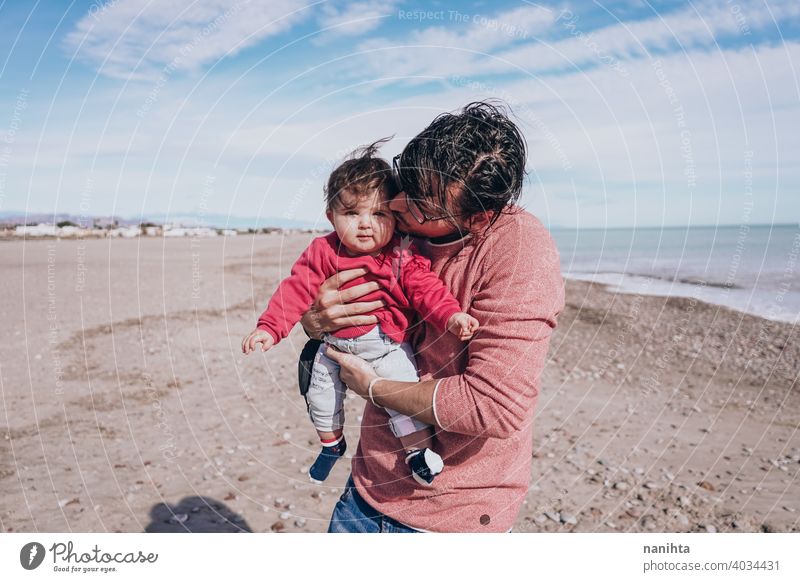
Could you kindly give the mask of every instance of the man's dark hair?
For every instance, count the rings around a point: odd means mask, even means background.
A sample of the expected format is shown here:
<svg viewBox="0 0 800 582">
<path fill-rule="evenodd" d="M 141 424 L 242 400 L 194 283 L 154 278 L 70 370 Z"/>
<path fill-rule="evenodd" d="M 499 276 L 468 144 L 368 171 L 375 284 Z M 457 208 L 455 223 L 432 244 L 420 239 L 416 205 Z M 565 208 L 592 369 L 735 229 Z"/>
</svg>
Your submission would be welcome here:
<svg viewBox="0 0 800 582">
<path fill-rule="evenodd" d="M 399 164 L 400 181 L 408 196 L 442 208 L 451 208 L 446 202 L 447 187 L 453 184 L 461 185 L 462 194 L 456 198 L 454 213 L 467 217 L 483 211 L 495 211 L 495 220 L 504 209 L 519 200 L 525 175 L 526 145 L 524 138 L 503 105 L 485 101 L 469 103 L 459 112 L 441 114 L 425 129 L 408 143 L 402 153 Z"/>
<path fill-rule="evenodd" d="M 385 200 L 392 199 L 399 192 L 393 179 L 391 167 L 384 159 L 377 157 L 378 149 L 392 137 L 387 137 L 357 149 L 349 155 L 346 160 L 333 170 L 324 189 L 326 206 L 326 210 L 331 210 L 340 203 L 341 194 L 345 191 L 357 197 L 368 195 L 376 190 L 380 191 Z"/>
</svg>

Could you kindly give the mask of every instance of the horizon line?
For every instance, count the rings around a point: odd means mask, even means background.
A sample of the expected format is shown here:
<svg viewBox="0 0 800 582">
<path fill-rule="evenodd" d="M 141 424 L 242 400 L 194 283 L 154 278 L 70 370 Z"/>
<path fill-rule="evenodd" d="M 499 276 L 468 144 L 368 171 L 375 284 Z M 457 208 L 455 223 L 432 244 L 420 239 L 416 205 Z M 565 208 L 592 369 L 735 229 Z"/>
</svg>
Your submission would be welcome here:
<svg viewBox="0 0 800 582">
<path fill-rule="evenodd" d="M 652 225 L 593 226 L 569 226 L 557 224 L 546 224 L 547 228 L 554 230 L 611 230 L 634 229 L 668 229 L 691 228 L 727 228 L 748 226 L 749 227 L 775 227 L 800 226 L 800 222 L 796 221 L 791 222 L 719 223 Z M 37 215 L 65 215 L 73 217 L 84 217 L 89 219 L 104 218 L 117 218 L 127 220 L 141 219 L 146 220 L 154 215 L 161 215 L 165 217 L 169 214 L 162 212 L 155 212 L 148 215 L 102 214 L 83 215 L 70 212 L 26 211 L 5 210 L 0 212 L 0 220 L 3 215 L 18 216 Z M 278 217 L 274 216 L 256 217 L 237 215 L 226 215 L 208 212 L 204 215 L 221 217 L 225 216 L 229 219 L 258 221 L 265 220 L 287 221 L 310 224 L 317 224 L 312 220 Z M 185 211 L 172 213 L 177 217 L 186 216 L 197 216 L 197 212 Z"/>
</svg>

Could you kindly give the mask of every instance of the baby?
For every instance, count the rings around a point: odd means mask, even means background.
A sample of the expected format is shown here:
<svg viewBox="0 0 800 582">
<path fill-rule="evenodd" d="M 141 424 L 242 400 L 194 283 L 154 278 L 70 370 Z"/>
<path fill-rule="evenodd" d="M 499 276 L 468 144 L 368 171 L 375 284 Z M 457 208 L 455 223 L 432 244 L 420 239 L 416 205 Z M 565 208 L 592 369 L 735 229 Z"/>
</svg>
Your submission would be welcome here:
<svg viewBox="0 0 800 582">
<path fill-rule="evenodd" d="M 409 343 L 409 329 L 417 312 L 443 332 L 448 331 L 463 340 L 471 339 L 480 322 L 460 310 L 460 305 L 441 281 L 430 269 L 430 261 L 419 254 L 411 242 L 395 234 L 395 219 L 387 204 L 398 192 L 388 163 L 376 156 L 380 141 L 357 151 L 332 172 L 325 189 L 326 215 L 336 232 L 313 240 L 294 265 L 289 277 L 282 281 L 258 321 L 257 328 L 242 340 L 242 350 L 246 355 L 255 350 L 258 342 L 266 352 L 287 335 L 313 302 L 321 283 L 341 270 L 364 268 L 368 274 L 344 284 L 343 289 L 373 280 L 379 284 L 379 290 L 362 297 L 361 301 L 383 300 L 385 306 L 373 312 L 379 323 L 345 328 L 326 334 L 314 360 L 310 384 L 306 397 L 309 414 L 321 441 L 321 451 L 309 471 L 310 478 L 320 482 L 326 479 L 337 460 L 345 453 L 346 445 L 343 434 L 345 386 L 339 378 L 339 366 L 325 354 L 331 348 L 357 355 L 371 364 L 378 376 L 403 381 L 419 381 L 413 351 Z M 399 438 L 412 477 L 423 486 L 429 486 L 444 467 L 441 457 L 432 450 L 433 427 L 410 417 L 386 408 L 392 433 Z"/>
</svg>

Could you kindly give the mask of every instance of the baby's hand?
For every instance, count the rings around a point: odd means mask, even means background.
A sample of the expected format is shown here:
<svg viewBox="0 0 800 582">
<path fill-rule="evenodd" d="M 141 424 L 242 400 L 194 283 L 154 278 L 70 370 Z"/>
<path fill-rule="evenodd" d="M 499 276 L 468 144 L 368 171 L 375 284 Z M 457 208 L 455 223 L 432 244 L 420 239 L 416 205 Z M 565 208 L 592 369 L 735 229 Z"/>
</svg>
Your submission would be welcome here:
<svg viewBox="0 0 800 582">
<path fill-rule="evenodd" d="M 260 329 L 255 329 L 242 340 L 242 352 L 247 355 L 256 349 L 256 344 L 261 343 L 262 345 L 262 352 L 266 352 L 274 346 L 274 338 L 268 333 Z"/>
<path fill-rule="evenodd" d="M 471 339 L 476 331 L 479 327 L 479 322 L 473 317 L 464 312 L 459 312 L 452 315 L 448 322 L 448 331 L 458 337 L 460 340 L 465 341 Z"/>
</svg>

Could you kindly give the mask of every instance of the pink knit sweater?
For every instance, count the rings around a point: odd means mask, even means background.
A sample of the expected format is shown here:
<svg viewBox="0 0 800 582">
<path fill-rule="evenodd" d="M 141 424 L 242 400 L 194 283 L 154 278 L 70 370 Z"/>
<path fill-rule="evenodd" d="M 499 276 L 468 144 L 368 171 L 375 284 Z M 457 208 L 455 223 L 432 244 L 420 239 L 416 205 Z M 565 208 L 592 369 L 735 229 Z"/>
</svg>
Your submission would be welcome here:
<svg viewBox="0 0 800 582">
<path fill-rule="evenodd" d="M 358 449 L 352 463 L 353 479 L 360 494 L 372 507 L 416 529 L 446 532 L 506 532 L 512 527 L 530 483 L 534 410 L 539 390 L 539 376 L 545 364 L 550 336 L 564 303 L 564 289 L 557 250 L 546 228 L 532 215 L 520 209 L 500 217 L 483 238 L 470 238 L 446 245 L 422 244 L 421 251 L 431 257 L 432 267 L 467 312 L 477 318 L 482 327 L 468 344 L 424 324 L 415 346 L 422 379 L 440 379 L 434 394 L 434 413 L 441 428 L 437 431 L 433 447 L 445 460 L 445 469 L 430 488 L 423 488 L 409 477 L 402 448 L 388 426 L 388 414 L 382 409 L 366 403 Z"/>
</svg>

